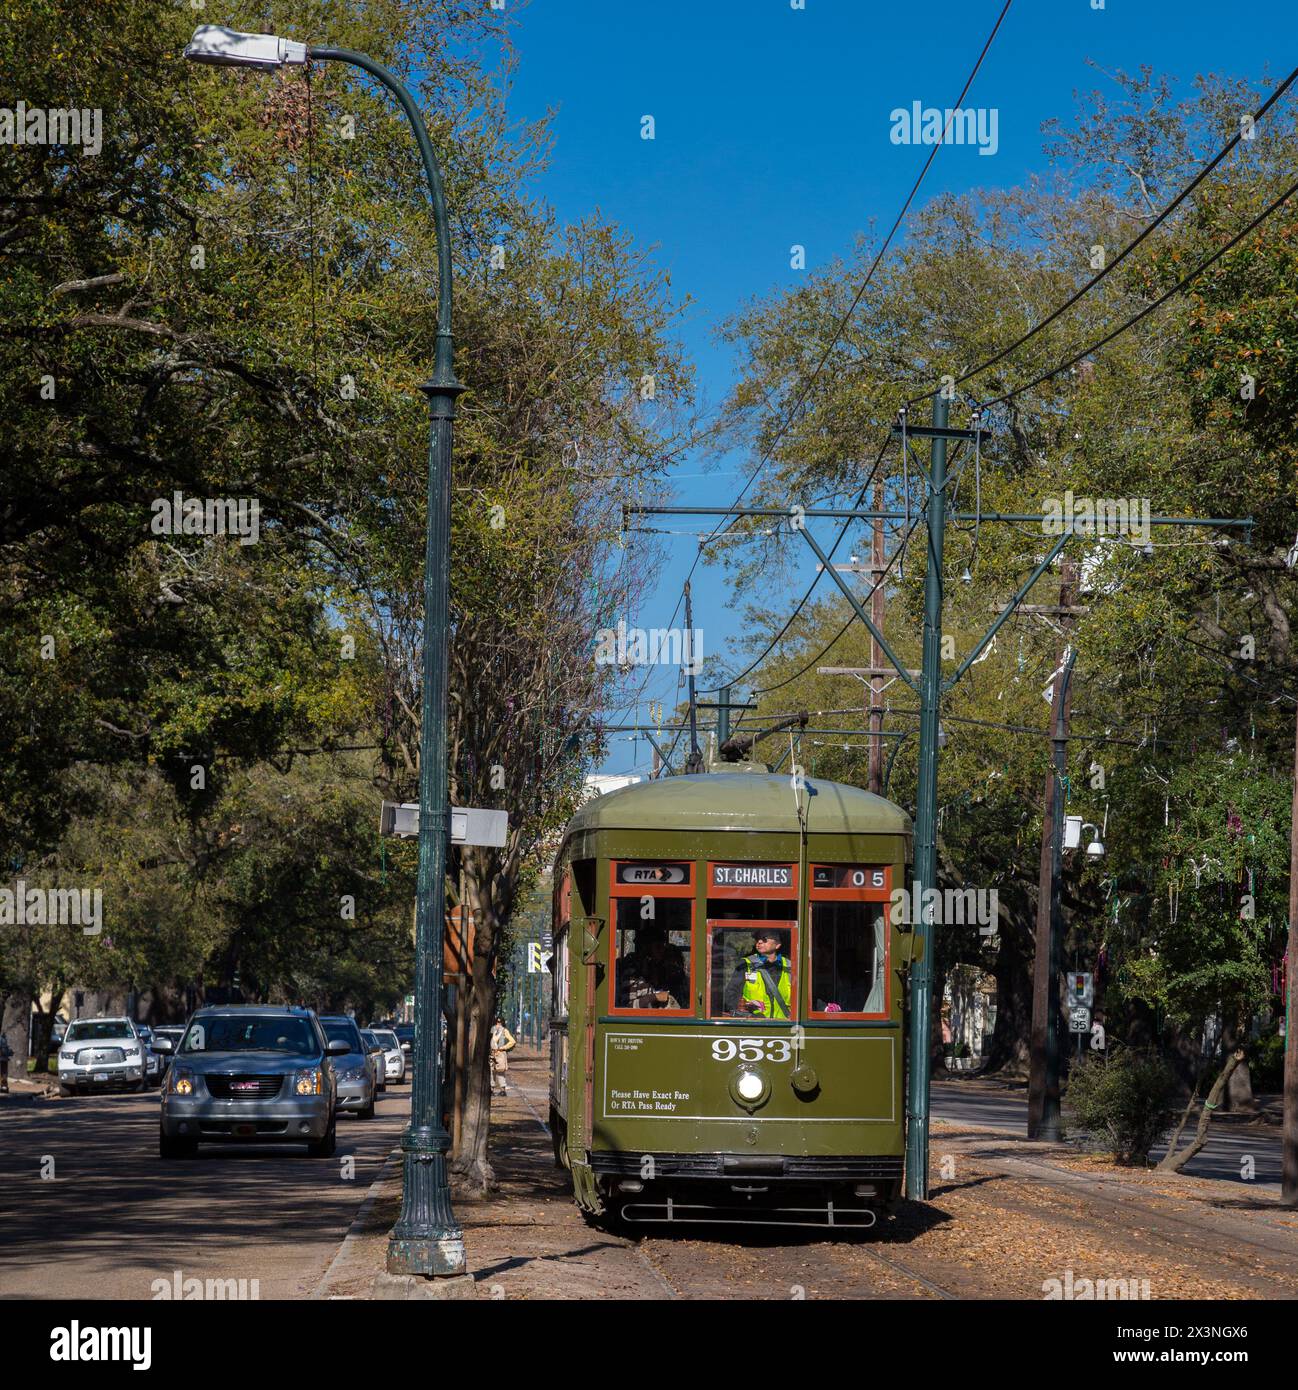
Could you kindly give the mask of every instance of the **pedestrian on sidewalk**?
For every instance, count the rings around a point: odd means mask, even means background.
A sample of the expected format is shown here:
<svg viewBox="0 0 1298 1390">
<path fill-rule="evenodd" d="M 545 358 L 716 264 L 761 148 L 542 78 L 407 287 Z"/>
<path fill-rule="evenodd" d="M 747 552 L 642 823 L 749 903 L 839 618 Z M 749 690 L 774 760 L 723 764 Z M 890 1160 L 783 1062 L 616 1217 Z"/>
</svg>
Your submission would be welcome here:
<svg viewBox="0 0 1298 1390">
<path fill-rule="evenodd" d="M 490 1037 L 490 1063 L 491 1095 L 508 1095 L 506 1080 L 508 1070 L 507 1053 L 516 1046 L 516 1040 L 498 1015 L 494 1021 Z"/>
<path fill-rule="evenodd" d="M 8 1077 L 9 1061 L 13 1054 L 13 1049 L 4 1035 L 0 1035 L 0 1093 L 9 1093 L 9 1081 Z"/>
</svg>

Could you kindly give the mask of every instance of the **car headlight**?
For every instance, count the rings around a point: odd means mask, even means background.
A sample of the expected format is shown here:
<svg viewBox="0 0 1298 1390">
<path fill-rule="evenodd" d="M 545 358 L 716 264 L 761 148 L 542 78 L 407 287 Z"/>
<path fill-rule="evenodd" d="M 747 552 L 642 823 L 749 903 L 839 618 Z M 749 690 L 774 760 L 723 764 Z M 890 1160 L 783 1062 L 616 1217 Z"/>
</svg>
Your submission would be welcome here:
<svg viewBox="0 0 1298 1390">
<path fill-rule="evenodd" d="M 124 1048 L 123 1051 L 125 1057 L 138 1057 L 140 1054 L 140 1048 L 137 1046 Z"/>
<path fill-rule="evenodd" d="M 76 1055 L 75 1051 L 69 1050 L 59 1052 L 59 1059 L 62 1061 L 75 1061 Z"/>
<path fill-rule="evenodd" d="M 300 1096 L 320 1094 L 324 1091 L 324 1075 L 322 1069 L 315 1068 L 296 1072 L 294 1080 L 294 1092 Z"/>
<path fill-rule="evenodd" d="M 367 1073 L 367 1068 L 363 1066 L 357 1066 L 344 1069 L 339 1073 L 339 1079 L 343 1081 L 352 1081 L 364 1079 Z"/>
<path fill-rule="evenodd" d="M 192 1069 L 173 1066 L 168 1084 L 171 1091 L 177 1095 L 188 1096 L 192 1094 L 194 1089 Z"/>
</svg>

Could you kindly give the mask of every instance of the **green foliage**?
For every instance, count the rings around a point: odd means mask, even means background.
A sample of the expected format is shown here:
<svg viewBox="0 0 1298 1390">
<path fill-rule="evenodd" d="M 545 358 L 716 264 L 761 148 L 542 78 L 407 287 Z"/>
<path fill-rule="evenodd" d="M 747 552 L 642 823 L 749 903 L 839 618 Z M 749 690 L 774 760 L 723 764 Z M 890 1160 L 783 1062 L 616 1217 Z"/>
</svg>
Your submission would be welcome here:
<svg viewBox="0 0 1298 1390">
<path fill-rule="evenodd" d="M 1285 1059 L 1285 1039 L 1274 1028 L 1247 1044 L 1246 1058 L 1250 1074 L 1250 1079 L 1254 1093 L 1277 1093 L 1283 1091 Z"/>
<path fill-rule="evenodd" d="M 1105 1054 L 1091 1053 L 1072 1069 L 1066 1089 L 1065 1103 L 1076 1125 L 1103 1144 L 1122 1163 L 1143 1164 L 1174 1118 L 1175 1076 L 1162 1057 L 1132 1049 L 1118 1047 Z"/>
<path fill-rule="evenodd" d="M 0 747 L 0 859 L 32 880 L 98 883 L 106 901 L 103 939 L 72 940 L 66 931 L 0 934 L 0 991 L 31 994 L 89 980 L 107 987 L 239 984 L 247 995 L 369 1007 L 408 988 L 413 849 L 376 843 L 378 797 L 414 798 L 418 765 L 428 451 L 427 380 L 435 343 L 436 239 L 423 173 L 406 119 L 386 93 L 353 67 L 332 63 L 268 74 L 191 67 L 179 52 L 200 18 L 359 49 L 390 67 L 416 90 L 443 166 L 452 222 L 459 399 L 453 484 L 450 741 L 453 796 L 511 811 L 508 849 L 470 856 L 469 878 L 492 928 L 529 884 L 599 745 L 585 735 L 615 674 L 589 661 L 594 629 L 624 613 L 647 579 L 652 553 L 624 556 L 616 544 L 618 491 L 661 479 L 689 404 L 690 374 L 671 335 L 676 313 L 665 277 L 621 230 L 596 217 L 562 228 L 527 186 L 549 140 L 544 126 L 510 122 L 508 17 L 477 0 L 235 3 L 216 17 L 155 0 L 40 0 L 9 12 L 0 39 L 0 86 L 34 104 L 102 109 L 104 146 L 94 159 L 54 146 L 10 146 L 0 167 L 0 371 L 8 405 L 0 521 Z M 259 500 L 259 543 L 154 532 L 154 501 L 184 496 Z"/>
<path fill-rule="evenodd" d="M 1063 631 L 1077 652 L 1065 812 L 1108 827 L 1103 860 L 1065 855 L 1063 893 L 1069 957 L 1085 969 L 1103 958 L 1102 1005 L 1111 1037 L 1150 1019 L 1188 1030 L 1218 1011 L 1234 1023 L 1265 1001 L 1267 977 L 1282 948 L 1293 759 L 1298 571 L 1287 563 L 1298 505 L 1295 435 L 1292 212 L 1283 210 L 1200 280 L 1087 360 L 986 414 L 977 490 L 969 449 L 952 450 L 952 494 L 959 508 L 1031 513 L 1063 497 L 1133 499 L 1153 515 L 1255 517 L 1254 533 L 1155 528 L 1148 537 L 1070 541 L 1075 621 L 1016 617 L 943 702 L 948 742 L 939 761 L 940 848 L 948 879 L 998 889 L 1004 912 L 999 950 L 970 934 L 939 932 L 935 956 L 994 968 L 1007 995 L 1026 997 L 1049 753 L 1043 692 L 1060 664 Z M 789 293 L 750 305 L 729 326 L 744 372 L 727 405 L 729 435 L 773 451 L 750 502 L 787 507 L 902 500 L 900 446 L 879 449 L 900 405 L 933 389 L 941 372 L 962 379 L 950 424 L 968 425 L 970 409 L 1050 370 L 1151 302 L 1252 219 L 1291 180 L 1298 136 L 1284 120 L 1268 120 L 1149 242 L 1041 334 L 986 370 L 977 366 L 1045 318 L 1094 274 L 1089 249 L 1101 244 L 1110 258 L 1234 131 L 1258 99 L 1239 81 L 1206 76 L 1181 98 L 1170 79 L 1147 72 L 1105 79 L 1105 90 L 1083 94 L 1076 119 L 1050 127 L 1051 177 L 1016 188 L 937 198 L 919 213 L 849 315 L 874 247 L 866 242 Z M 750 678 L 761 705 L 747 720 L 803 707 L 850 721 L 863 693 L 853 681 L 815 675 L 817 665 L 870 666 L 870 643 L 844 603 L 832 597 L 808 606 Z M 947 527 L 944 675 L 949 676 L 1044 552 L 1040 527 L 982 524 Z M 886 632 L 905 665 L 917 667 L 926 553 L 920 532 L 887 580 Z M 790 531 L 724 549 L 745 589 L 760 593 L 801 540 Z M 819 775 L 865 783 L 865 737 L 801 747 L 798 759 Z M 890 792 L 905 804 L 914 795 L 917 739 L 913 731 L 896 758 Z M 751 609 L 749 657 L 759 656 L 786 610 L 763 603 Z M 915 730 L 915 700 L 898 682 L 888 691 L 886 729 Z M 1025 598 L 1029 604 L 1058 604 L 1065 575 L 1057 564 Z M 848 528 L 834 560 L 869 553 L 869 526 Z M 786 427 L 789 409 L 827 349 L 827 365 Z M 1240 398 L 1240 371 L 1257 375 L 1257 400 Z M 886 527 L 889 557 L 902 541 L 902 525 Z M 748 663 L 715 660 L 716 676 Z M 927 400 L 908 417 L 927 425 Z M 813 526 L 826 549 L 834 528 Z"/>
</svg>

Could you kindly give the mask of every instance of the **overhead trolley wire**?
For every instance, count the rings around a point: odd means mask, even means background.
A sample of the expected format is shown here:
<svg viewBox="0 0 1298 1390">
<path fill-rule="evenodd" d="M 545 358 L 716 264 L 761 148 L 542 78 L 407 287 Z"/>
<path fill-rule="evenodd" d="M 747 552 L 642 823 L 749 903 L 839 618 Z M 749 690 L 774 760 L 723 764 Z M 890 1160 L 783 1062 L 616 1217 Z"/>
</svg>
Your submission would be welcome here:
<svg viewBox="0 0 1298 1390">
<path fill-rule="evenodd" d="M 1006 347 L 956 379 L 955 385 L 963 384 L 1000 362 L 1060 317 L 1114 270 L 1155 231 L 1244 139 L 1242 122 L 1241 129 L 1157 215 L 1133 240 L 1061 305 Z M 1297 66 L 1279 85 L 1251 117 L 1254 124 L 1260 121 L 1298 78 Z M 933 397 L 936 389 L 907 402 L 908 407 Z"/>
<path fill-rule="evenodd" d="M 699 543 L 699 547 L 686 577 L 686 584 L 692 578 L 702 553 L 702 547 L 722 530 L 734 509 L 739 505 L 793 421 L 794 414 L 801 407 L 855 311 L 916 196 L 939 150 L 944 143 L 956 110 L 962 105 L 1012 4 L 1012 0 L 1005 1 L 946 121 L 940 138 L 932 148 L 847 310 L 842 316 L 816 365 L 772 439 L 731 504 L 731 509 Z M 742 674 L 720 684 L 732 683 L 746 674 L 758 663 L 753 663 Z M 795 611 L 794 617 L 811 595 L 809 590 Z M 679 599 L 668 627 L 673 624 L 681 602 Z"/>
<path fill-rule="evenodd" d="M 877 251 L 863 280 L 852 297 L 852 302 L 843 314 L 820 355 L 820 359 L 813 368 L 812 373 L 800 390 L 798 396 L 791 408 L 760 458 L 745 482 L 731 506 L 731 510 L 738 506 L 762 469 L 770 460 L 771 455 L 794 421 L 795 414 L 805 401 L 820 374 L 830 357 L 830 353 L 838 346 L 838 342 L 866 292 L 874 278 L 874 274 L 877 270 L 889 247 L 910 210 L 910 206 L 913 202 L 933 163 L 939 150 L 946 141 L 946 136 L 951 128 L 951 123 L 973 84 L 994 41 L 1009 10 L 1013 0 L 1005 0 L 1000 12 L 996 17 L 996 21 L 987 37 L 980 52 L 964 83 L 953 107 L 949 108 L 945 123 L 942 127 L 942 134 L 933 147 L 910 188 L 903 203 L 885 237 Z M 744 677 L 766 658 L 788 630 L 809 599 L 820 580 L 820 576 L 825 571 L 819 571 L 793 612 L 789 616 L 787 623 L 774 636 L 764 652 L 735 676 L 731 676 L 720 682 L 714 687 L 709 684 L 709 689 L 719 689 L 725 685 L 733 685 Z M 689 569 L 689 573 L 684 577 L 687 582 L 693 577 L 693 573 L 698 565 L 703 546 L 720 532 L 731 513 L 727 513 L 705 537 L 699 541 L 699 551 Z M 862 497 L 869 489 L 870 483 L 877 472 L 888 445 L 886 438 L 873 467 L 870 471 L 870 477 L 862 491 Z M 834 553 L 845 534 L 849 523 L 845 523 L 834 542 L 834 547 L 830 551 L 830 559 L 834 558 Z M 907 530 L 907 540 L 911 533 Z M 680 609 L 680 603 L 677 603 L 677 609 Z M 860 506 L 859 499 L 855 505 Z M 875 591 L 872 587 L 871 594 Z"/>
<path fill-rule="evenodd" d="M 1066 361 L 1000 396 L 980 403 L 983 410 L 1006 402 L 1033 389 L 1074 366 L 1101 349 L 1153 312 L 1197 278 L 1252 232 L 1273 212 L 1298 192 L 1298 181 L 1295 181 L 1237 234 L 1157 299 L 1137 312 L 1119 326 Z"/>
</svg>

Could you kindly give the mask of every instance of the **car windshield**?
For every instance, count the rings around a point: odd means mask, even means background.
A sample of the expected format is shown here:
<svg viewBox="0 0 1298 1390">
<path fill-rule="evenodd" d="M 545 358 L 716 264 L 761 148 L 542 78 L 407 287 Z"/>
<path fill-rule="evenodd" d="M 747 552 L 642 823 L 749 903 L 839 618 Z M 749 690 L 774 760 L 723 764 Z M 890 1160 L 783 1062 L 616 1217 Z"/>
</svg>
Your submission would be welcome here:
<svg viewBox="0 0 1298 1390">
<path fill-rule="evenodd" d="M 362 1037 L 367 1047 L 372 1050 L 380 1048 L 382 1045 L 375 1034 L 369 1030 L 362 1030 Z"/>
<path fill-rule="evenodd" d="M 261 1051 L 298 1055 L 315 1055 L 319 1050 L 318 1041 L 308 1021 L 302 1017 L 280 1016 L 222 1016 L 216 1015 L 193 1021 L 179 1050 L 183 1053 Z"/>
<path fill-rule="evenodd" d="M 347 1042 L 352 1052 L 360 1052 L 364 1050 L 357 1027 L 350 1019 L 340 1019 L 336 1020 L 320 1020 L 330 1041 L 341 1040 Z"/>
<path fill-rule="evenodd" d="M 375 1035 L 383 1046 L 389 1050 L 394 1050 L 399 1047 L 399 1043 L 394 1033 L 390 1031 L 385 1030 L 377 1032 Z"/>
<path fill-rule="evenodd" d="M 117 1039 L 134 1036 L 129 1024 L 122 1020 L 98 1020 L 74 1023 L 69 1027 L 65 1040 L 69 1042 L 110 1039 Z"/>
</svg>

